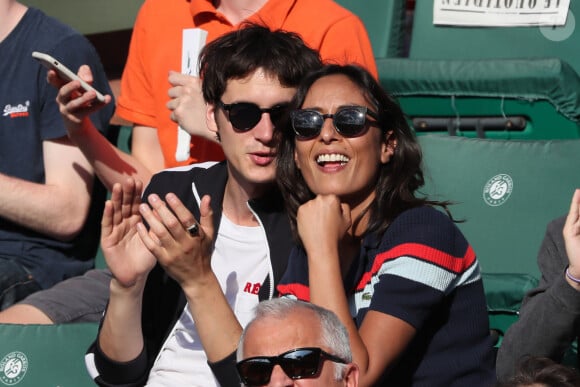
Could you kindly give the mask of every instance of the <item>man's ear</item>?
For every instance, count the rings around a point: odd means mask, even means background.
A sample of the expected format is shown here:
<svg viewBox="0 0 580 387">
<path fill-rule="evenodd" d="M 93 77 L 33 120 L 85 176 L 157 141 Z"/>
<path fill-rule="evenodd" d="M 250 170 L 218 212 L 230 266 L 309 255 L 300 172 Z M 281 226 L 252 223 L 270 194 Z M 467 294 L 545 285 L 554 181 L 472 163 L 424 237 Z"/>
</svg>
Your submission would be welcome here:
<svg viewBox="0 0 580 387">
<path fill-rule="evenodd" d="M 211 103 L 207 103 L 206 106 L 206 120 L 207 128 L 214 134 L 216 138 L 219 138 L 217 121 L 217 117 L 216 116 L 217 112 L 216 105 Z"/>
<path fill-rule="evenodd" d="M 346 365 L 346 367 L 343 380 L 346 387 L 357 387 L 359 383 L 359 369 L 357 364 L 355 363 L 350 363 Z"/>
</svg>

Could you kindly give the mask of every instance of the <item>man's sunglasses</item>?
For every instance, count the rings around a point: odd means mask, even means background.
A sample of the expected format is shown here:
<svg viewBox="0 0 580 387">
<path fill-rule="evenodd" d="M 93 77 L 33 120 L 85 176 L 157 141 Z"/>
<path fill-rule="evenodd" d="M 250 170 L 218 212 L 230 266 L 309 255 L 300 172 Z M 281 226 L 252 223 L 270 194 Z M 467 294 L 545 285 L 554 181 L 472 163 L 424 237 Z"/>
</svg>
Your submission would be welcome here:
<svg viewBox="0 0 580 387">
<path fill-rule="evenodd" d="M 281 104 L 268 108 L 261 108 L 256 104 L 248 102 L 243 102 L 228 104 L 219 101 L 218 104 L 227 114 L 228 119 L 236 131 L 241 132 L 245 132 L 250 130 L 256 126 L 261 119 L 263 113 L 269 113 L 270 119 L 275 128 L 280 124 L 280 123 L 288 109 L 288 104 Z"/>
<path fill-rule="evenodd" d="M 307 347 L 290 350 L 277 356 L 263 356 L 247 358 L 237 363 L 237 369 L 243 383 L 249 387 L 265 385 L 269 383 L 274 366 L 279 365 L 288 377 L 294 380 L 299 379 L 312 377 L 319 374 L 323 360 L 328 360 L 339 363 L 346 364 L 346 361 L 319 348 L 313 347 Z"/>
<path fill-rule="evenodd" d="M 326 119 L 331 118 L 335 129 L 338 133 L 345 137 L 355 137 L 363 135 L 368 129 L 369 126 L 378 126 L 378 115 L 363 106 L 347 106 L 339 108 L 334 114 L 323 114 L 315 110 L 304 109 L 292 111 L 290 115 L 292 127 L 295 133 L 297 139 L 302 140 L 310 139 L 319 135 Z M 376 121 L 367 121 L 367 115 L 368 115 Z"/>
</svg>

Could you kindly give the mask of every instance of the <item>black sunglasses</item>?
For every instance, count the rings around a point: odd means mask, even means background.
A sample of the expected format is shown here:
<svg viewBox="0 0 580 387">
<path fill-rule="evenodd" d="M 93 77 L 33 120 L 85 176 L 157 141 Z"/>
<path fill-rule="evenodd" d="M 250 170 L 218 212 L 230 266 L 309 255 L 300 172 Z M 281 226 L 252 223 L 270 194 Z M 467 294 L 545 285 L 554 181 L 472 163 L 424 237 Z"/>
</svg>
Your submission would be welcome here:
<svg viewBox="0 0 580 387">
<path fill-rule="evenodd" d="M 268 108 L 261 108 L 256 104 L 248 102 L 243 102 L 228 104 L 219 101 L 218 104 L 227 114 L 228 119 L 236 131 L 241 132 L 245 132 L 250 130 L 255 127 L 261 119 L 262 113 L 267 113 L 270 115 L 270 119 L 275 128 L 280 124 L 280 123 L 288 109 L 288 104 L 281 104 Z"/>
<path fill-rule="evenodd" d="M 369 126 L 378 126 L 378 122 L 374 121 L 367 121 L 366 114 L 375 120 L 378 120 L 378 115 L 363 106 L 347 106 L 339 108 L 334 114 L 323 114 L 315 110 L 304 109 L 292 111 L 290 114 L 292 126 L 298 140 L 303 140 L 310 139 L 319 135 L 326 119 L 331 118 L 335 129 L 338 133 L 345 137 L 355 137 L 363 135 L 367 130 Z"/>
<path fill-rule="evenodd" d="M 265 385 L 269 383 L 274 366 L 278 364 L 289 378 L 293 380 L 317 376 L 324 359 L 339 363 L 346 364 L 346 361 L 319 348 L 313 347 L 308 347 L 290 350 L 277 356 L 263 356 L 247 358 L 237 363 L 237 369 L 243 383 L 249 387 Z"/>
</svg>

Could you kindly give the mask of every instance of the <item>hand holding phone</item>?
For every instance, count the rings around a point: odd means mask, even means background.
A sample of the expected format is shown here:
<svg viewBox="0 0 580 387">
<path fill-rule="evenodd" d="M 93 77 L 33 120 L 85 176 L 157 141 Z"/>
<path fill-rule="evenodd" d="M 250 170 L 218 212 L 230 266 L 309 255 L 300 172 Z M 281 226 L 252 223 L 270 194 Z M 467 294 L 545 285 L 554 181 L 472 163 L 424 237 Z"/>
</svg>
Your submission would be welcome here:
<svg viewBox="0 0 580 387">
<path fill-rule="evenodd" d="M 63 64 L 51 56 L 47 54 L 34 51 L 32 54 L 33 58 L 37 59 L 43 66 L 50 70 L 56 71 L 61 78 L 67 81 L 71 81 L 76 80 L 80 82 L 82 88 L 86 91 L 95 91 L 97 100 L 101 102 L 105 102 L 105 96 L 90 85 L 79 77 L 72 71 Z"/>
</svg>

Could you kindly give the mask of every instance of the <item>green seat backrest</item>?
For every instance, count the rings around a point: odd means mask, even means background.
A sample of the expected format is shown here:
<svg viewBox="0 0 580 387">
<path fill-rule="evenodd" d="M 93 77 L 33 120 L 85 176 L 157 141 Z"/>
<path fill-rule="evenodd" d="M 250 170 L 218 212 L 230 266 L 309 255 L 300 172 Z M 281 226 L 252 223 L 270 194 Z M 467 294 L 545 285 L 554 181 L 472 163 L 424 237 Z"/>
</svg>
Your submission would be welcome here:
<svg viewBox="0 0 580 387">
<path fill-rule="evenodd" d="M 483 272 L 492 273 L 519 273 L 530 274 L 539 278 L 536 257 L 548 222 L 566 213 L 575 188 L 580 186 L 580 140 L 542 141 L 515 141 L 472 139 L 448 136 L 429 135 L 418 137 L 424 153 L 424 162 L 427 179 L 425 192 L 458 203 L 450 208 L 454 217 L 466 221 L 458 224 L 472 245 L 479 259 Z"/>
<path fill-rule="evenodd" d="M 363 22 L 367 30 L 373 49 L 374 54 L 376 58 L 393 57 L 399 57 L 404 54 L 405 46 L 405 16 L 406 8 L 404 0 L 336 0 L 337 3 L 348 9 L 359 17 Z"/>
<path fill-rule="evenodd" d="M 0 324 L 0 385 L 23 387 L 56 386 L 65 387 L 74 387 L 95 386 L 85 367 L 84 356 L 86 351 L 91 342 L 96 339 L 98 324 L 94 323 L 79 323 L 77 324 L 51 325 L 24 325 Z"/>
<path fill-rule="evenodd" d="M 433 24 L 433 0 L 415 1 L 415 6 L 409 56 L 418 59 L 446 59 L 521 58 L 556 57 L 568 62 L 580 75 L 580 29 L 576 25 L 580 20 L 580 2 L 576 0 L 571 0 L 566 25 L 558 27 L 540 27 L 536 26 L 522 27 L 471 27 L 437 26 Z"/>
<path fill-rule="evenodd" d="M 517 319 L 517 312 L 524 294 L 536 286 L 540 275 L 537 265 L 537 255 L 548 223 L 567 212 L 574 189 L 580 186 L 580 140 L 542 141 L 514 141 L 475 139 L 442 135 L 426 135 L 418 137 L 424 153 L 424 169 L 427 182 L 422 191 L 433 198 L 456 202 L 450 208 L 453 218 L 465 221 L 457 224 L 473 247 L 481 266 L 491 326 L 501 334 Z"/>
<path fill-rule="evenodd" d="M 465 221 L 457 224 L 472 245 L 481 266 L 491 328 L 497 333 L 499 346 L 503 334 L 515 320 L 524 294 L 537 285 L 540 275 L 537 263 L 537 255 L 548 223 L 555 218 L 567 213 L 574 189 L 580 186 L 580 140 L 542 141 L 515 141 L 475 139 L 442 135 L 428 135 L 418 137 L 423 150 L 426 184 L 422 191 L 433 198 L 456 202 L 450 208 L 453 218 Z"/>
</svg>

